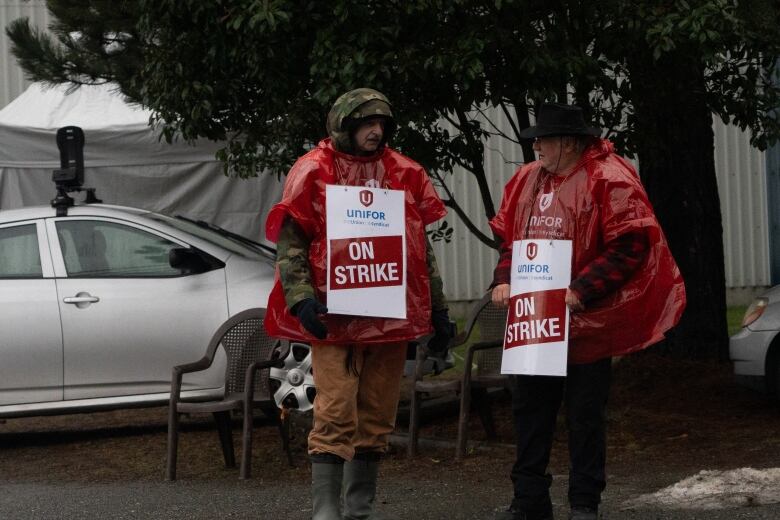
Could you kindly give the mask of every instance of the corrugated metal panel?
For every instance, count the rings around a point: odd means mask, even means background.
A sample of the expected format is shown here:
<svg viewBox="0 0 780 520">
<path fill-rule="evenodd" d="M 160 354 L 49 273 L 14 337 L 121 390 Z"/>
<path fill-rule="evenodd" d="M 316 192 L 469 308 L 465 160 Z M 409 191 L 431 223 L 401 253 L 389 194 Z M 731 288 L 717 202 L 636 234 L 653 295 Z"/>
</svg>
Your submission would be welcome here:
<svg viewBox="0 0 780 520">
<path fill-rule="evenodd" d="M 749 134 L 732 125 L 725 125 L 717 116 L 713 125 L 715 137 L 715 164 L 722 212 L 726 284 L 728 288 L 762 287 L 770 285 L 769 243 L 765 154 L 749 144 Z"/>
<path fill-rule="evenodd" d="M 496 251 L 485 245 L 471 233 L 451 209 L 446 219 L 454 229 L 452 242 L 448 244 L 440 243 L 433 245 L 444 281 L 445 293 L 450 301 L 474 300 L 482 296 L 492 280 L 492 273 L 498 257 Z M 495 209 L 498 209 L 504 186 L 522 160 L 522 153 L 519 146 L 504 139 L 492 139 L 486 147 L 485 156 L 485 167 Z M 477 184 L 472 174 L 462 168 L 456 168 L 448 178 L 448 185 L 453 193 L 454 197 L 481 230 L 490 236 L 491 234 Z M 495 111 L 490 114 L 501 129 L 510 128 L 503 113 Z M 457 133 L 454 128 L 448 127 L 451 134 Z"/>
<path fill-rule="evenodd" d="M 29 83 L 24 77 L 23 73 L 10 51 L 10 41 L 5 33 L 5 27 L 14 20 L 23 17 L 28 17 L 32 25 L 42 28 L 46 28 L 51 20 L 43 0 L 24 1 L 0 0 L 0 53 L 0 108 L 5 106 L 25 90 Z"/>
</svg>

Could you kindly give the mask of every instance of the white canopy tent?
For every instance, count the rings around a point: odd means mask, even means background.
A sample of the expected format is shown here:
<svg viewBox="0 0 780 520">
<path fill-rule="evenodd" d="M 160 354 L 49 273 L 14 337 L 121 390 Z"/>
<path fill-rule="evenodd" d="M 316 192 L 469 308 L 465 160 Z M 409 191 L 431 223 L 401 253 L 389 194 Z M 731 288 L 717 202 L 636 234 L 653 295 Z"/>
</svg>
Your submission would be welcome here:
<svg viewBox="0 0 780 520">
<path fill-rule="evenodd" d="M 220 144 L 207 141 L 199 142 L 194 146 L 183 143 L 166 144 L 149 125 L 150 112 L 128 104 L 112 85 L 84 86 L 71 91 L 65 86 L 49 87 L 35 82 L 21 95 L 0 111 L 0 209 L 46 204 L 56 195 L 51 171 L 60 167 L 55 131 L 64 126 L 80 126 L 84 132 L 85 187 L 94 187 L 98 197 L 106 203 L 139 207 L 172 215 L 181 214 L 194 219 L 201 219 L 256 240 L 264 238 L 263 225 L 268 211 L 281 195 L 282 184 L 272 174 L 246 180 L 225 177 L 214 155 Z M 83 198 L 83 194 L 75 194 L 75 199 Z"/>
</svg>

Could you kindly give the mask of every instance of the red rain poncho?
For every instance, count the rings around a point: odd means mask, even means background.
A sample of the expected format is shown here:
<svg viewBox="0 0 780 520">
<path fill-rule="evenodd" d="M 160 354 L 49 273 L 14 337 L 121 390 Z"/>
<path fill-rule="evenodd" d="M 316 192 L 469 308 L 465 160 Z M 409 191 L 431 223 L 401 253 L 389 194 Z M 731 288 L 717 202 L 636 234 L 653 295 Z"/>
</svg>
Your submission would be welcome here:
<svg viewBox="0 0 780 520">
<path fill-rule="evenodd" d="M 686 303 L 683 280 L 634 167 L 614 153 L 612 142 L 603 139 L 587 148 L 575 169 L 566 177 L 556 177 L 544 172 L 538 161 L 522 166 L 506 186 L 498 214 L 489 222 L 492 228 L 504 241 L 504 246 L 510 246 L 513 241 L 526 238 L 551 238 L 572 240 L 572 279 L 604 250 L 604 244 L 627 232 L 642 230 L 646 232 L 649 244 L 648 257 L 628 282 L 616 291 L 590 303 L 584 311 L 571 313 L 568 359 L 570 363 L 579 364 L 640 350 L 661 340 L 664 333 L 678 322 Z M 540 202 L 540 194 L 552 192 L 556 200 Z M 553 217 L 531 219 L 532 215 Z M 546 205 L 545 212 L 538 211 Z"/>
<path fill-rule="evenodd" d="M 446 210 L 423 168 L 418 163 L 387 147 L 369 158 L 342 153 L 334 149 L 330 138 L 326 138 L 316 148 L 299 159 L 290 170 L 285 184 L 282 200 L 273 207 L 266 222 L 266 235 L 269 241 L 276 242 L 284 220 L 288 216 L 294 219 L 310 239 L 309 260 L 316 297 L 326 305 L 326 279 L 327 257 L 325 210 L 325 185 L 330 184 L 363 185 L 366 179 L 378 180 L 379 187 L 405 191 L 407 294 L 407 319 L 373 318 L 328 314 L 322 317 L 329 333 L 325 340 L 317 340 L 304 329 L 297 318 L 291 315 L 287 307 L 277 268 L 274 287 L 269 297 L 265 326 L 269 335 L 281 338 L 321 343 L 387 343 L 415 339 L 431 332 L 430 290 L 426 257 L 425 226 L 443 217 Z"/>
</svg>

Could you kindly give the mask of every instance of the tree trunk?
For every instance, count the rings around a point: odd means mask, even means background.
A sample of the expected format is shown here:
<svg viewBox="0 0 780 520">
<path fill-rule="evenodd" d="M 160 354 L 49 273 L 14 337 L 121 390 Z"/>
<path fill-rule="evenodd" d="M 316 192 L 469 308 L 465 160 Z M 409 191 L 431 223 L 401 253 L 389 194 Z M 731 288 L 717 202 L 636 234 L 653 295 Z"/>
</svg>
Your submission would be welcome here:
<svg viewBox="0 0 780 520">
<path fill-rule="evenodd" d="M 728 352 L 722 224 L 714 161 L 714 138 L 712 130 L 712 115 L 704 99 L 704 73 L 700 61 L 680 50 L 667 53 L 658 61 L 653 60 L 649 49 L 629 63 L 635 112 L 640 175 L 684 279 L 687 295 L 687 307 L 678 326 L 667 334 L 667 340 L 658 348 L 670 354 L 697 359 L 728 359 Z"/>
</svg>

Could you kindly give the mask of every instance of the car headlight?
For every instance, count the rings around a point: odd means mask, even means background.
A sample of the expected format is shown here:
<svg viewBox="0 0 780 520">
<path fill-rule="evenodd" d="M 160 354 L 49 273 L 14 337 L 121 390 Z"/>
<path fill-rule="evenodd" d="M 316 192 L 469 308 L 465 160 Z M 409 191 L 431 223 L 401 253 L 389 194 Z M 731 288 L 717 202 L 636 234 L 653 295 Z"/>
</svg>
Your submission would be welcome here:
<svg viewBox="0 0 780 520">
<path fill-rule="evenodd" d="M 768 304 L 768 298 L 760 297 L 755 299 L 747 309 L 743 318 L 741 326 L 746 327 L 754 322 L 762 315 Z"/>
</svg>

